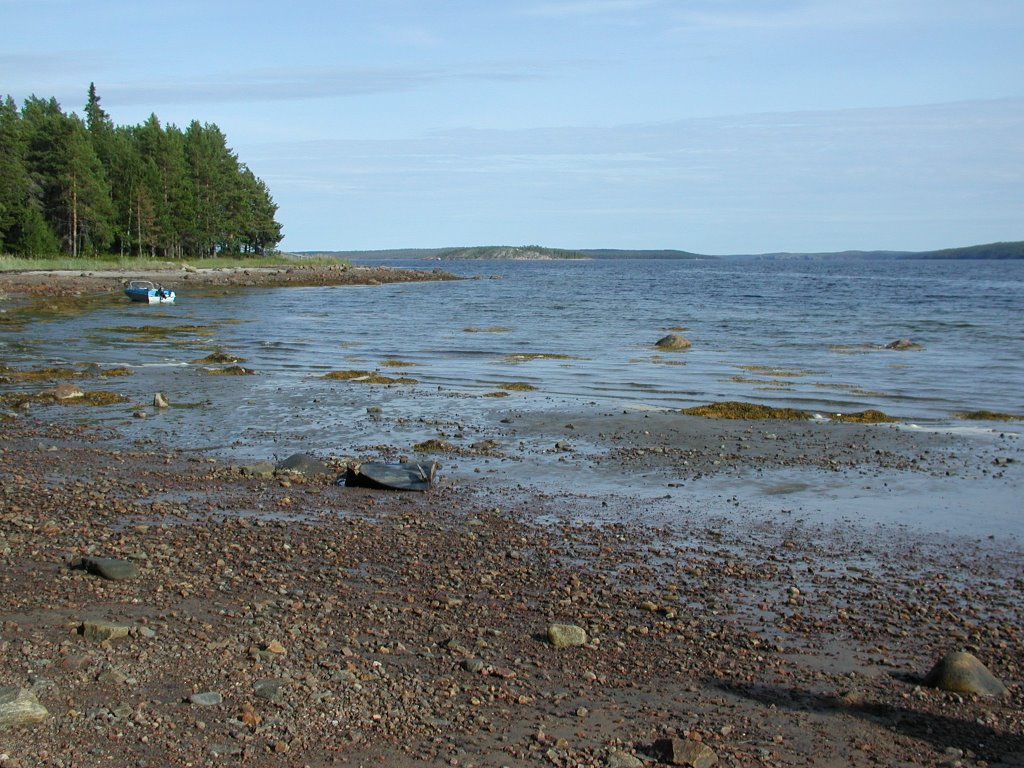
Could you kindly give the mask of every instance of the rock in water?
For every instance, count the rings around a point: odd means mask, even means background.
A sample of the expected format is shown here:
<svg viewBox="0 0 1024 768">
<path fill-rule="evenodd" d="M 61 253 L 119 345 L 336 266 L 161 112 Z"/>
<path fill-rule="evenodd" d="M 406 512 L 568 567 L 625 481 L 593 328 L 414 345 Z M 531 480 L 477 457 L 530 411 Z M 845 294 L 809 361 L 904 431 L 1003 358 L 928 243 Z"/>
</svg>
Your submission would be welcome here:
<svg viewBox="0 0 1024 768">
<path fill-rule="evenodd" d="M 717 763 L 718 757 L 714 750 L 701 742 L 689 739 L 671 738 L 658 740 L 654 746 L 656 751 L 664 761 L 672 765 L 687 766 L 691 768 L 709 768 Z"/>
<path fill-rule="evenodd" d="M 169 408 L 169 402 L 166 398 L 161 392 L 157 392 L 154 396 L 153 406 L 162 409 Z"/>
<path fill-rule="evenodd" d="M 969 652 L 955 652 L 945 655 L 929 672 L 924 681 L 926 685 L 943 690 L 953 692 L 998 697 L 1006 695 L 1008 691 L 1005 685 L 988 670 L 981 661 Z"/>
<path fill-rule="evenodd" d="M 578 626 L 567 624 L 553 624 L 548 627 L 547 635 L 550 642 L 555 648 L 565 648 L 585 645 L 588 639 L 585 630 Z"/>
<path fill-rule="evenodd" d="M 663 350 L 675 351 L 686 350 L 692 347 L 692 343 L 682 335 L 673 333 L 663 337 L 655 343 L 656 347 Z"/>
<path fill-rule="evenodd" d="M 14 687 L 0 687 L 0 732 L 18 726 L 39 723 L 49 715 L 48 710 L 42 706 L 34 694 L 30 690 Z"/>
<path fill-rule="evenodd" d="M 921 345 L 910 340 L 912 339 L 902 338 L 893 341 L 885 345 L 885 349 L 900 351 L 917 350 L 921 349 Z"/>
</svg>

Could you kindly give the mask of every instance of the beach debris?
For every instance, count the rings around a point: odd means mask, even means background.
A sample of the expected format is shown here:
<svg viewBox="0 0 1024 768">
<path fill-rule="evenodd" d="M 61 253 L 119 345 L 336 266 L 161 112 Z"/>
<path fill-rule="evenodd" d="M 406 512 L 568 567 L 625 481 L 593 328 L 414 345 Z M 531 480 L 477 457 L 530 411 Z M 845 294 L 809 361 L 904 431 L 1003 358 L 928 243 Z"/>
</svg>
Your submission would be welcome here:
<svg viewBox="0 0 1024 768">
<path fill-rule="evenodd" d="M 587 643 L 588 638 L 585 630 L 579 626 L 568 624 L 554 623 L 549 626 L 547 630 L 547 637 L 552 646 L 556 648 L 563 648 L 583 646 Z"/>
<path fill-rule="evenodd" d="M 448 441 L 441 439 L 429 439 L 413 446 L 413 450 L 417 452 L 436 453 L 451 453 L 456 451 L 456 447 Z"/>
<path fill-rule="evenodd" d="M 13 686 L 0 687 L 0 732 L 18 726 L 35 724 L 43 721 L 49 714 L 48 710 L 39 702 L 35 694 L 30 690 Z"/>
<path fill-rule="evenodd" d="M 132 562 L 113 558 L 87 556 L 81 559 L 77 566 L 91 574 L 100 576 L 109 580 L 125 580 L 134 578 L 139 575 L 139 567 Z"/>
<path fill-rule="evenodd" d="M 658 340 L 655 345 L 658 349 L 672 351 L 681 351 L 690 349 L 692 346 L 692 342 L 680 334 L 676 333 L 671 333 Z"/>
<path fill-rule="evenodd" d="M 311 455 L 303 453 L 295 453 L 275 465 L 275 469 L 279 471 L 285 471 L 308 476 L 334 474 L 335 470 L 330 467 L 320 460 Z"/>
<path fill-rule="evenodd" d="M 718 756 L 712 749 L 702 742 L 690 739 L 671 738 L 657 740 L 654 746 L 654 751 L 659 755 L 661 760 L 672 765 L 685 766 L 692 768 L 709 768 L 718 762 Z"/>
<path fill-rule="evenodd" d="M 885 349 L 889 350 L 902 351 L 918 350 L 922 349 L 922 345 L 913 341 L 908 338 L 900 338 L 885 345 Z"/>
<path fill-rule="evenodd" d="M 1008 693 L 1006 686 L 988 670 L 980 660 L 969 652 L 954 652 L 946 655 L 935 664 L 924 680 L 926 685 L 946 691 L 995 697 L 1002 697 Z"/>
<path fill-rule="evenodd" d="M 162 392 L 156 392 L 154 396 L 153 402 L 153 406 L 160 409 L 169 408 L 170 404 Z"/>
<path fill-rule="evenodd" d="M 336 480 L 336 484 L 354 487 L 366 487 L 391 490 L 424 492 L 430 489 L 439 466 L 437 462 L 423 463 L 410 462 L 401 464 L 381 463 L 365 463 L 351 467 Z"/>
</svg>

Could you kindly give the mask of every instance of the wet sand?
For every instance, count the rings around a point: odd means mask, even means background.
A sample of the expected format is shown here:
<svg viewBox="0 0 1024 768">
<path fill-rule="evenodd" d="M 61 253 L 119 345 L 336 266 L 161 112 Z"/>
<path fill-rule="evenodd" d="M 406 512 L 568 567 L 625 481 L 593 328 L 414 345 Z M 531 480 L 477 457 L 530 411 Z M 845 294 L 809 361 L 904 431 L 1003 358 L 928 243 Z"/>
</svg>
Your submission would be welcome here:
<svg viewBox="0 0 1024 768">
<path fill-rule="evenodd" d="M 1022 556 L 1019 541 L 944 536 L 750 517 L 733 498 L 693 505 L 678 487 L 672 492 L 690 508 L 672 524 L 653 524 L 630 512 L 629 496 L 531 489 L 449 473 L 426 495 L 336 487 L 332 477 L 250 476 L 198 452 L 140 450 L 123 444 L 113 430 L 63 426 L 25 416 L 2 425 L 0 684 L 32 690 L 50 714 L 43 723 L 2 733 L 3 766 L 58 765 L 625 765 L 623 753 L 652 764 L 657 739 L 679 737 L 702 741 L 724 765 L 1021 765 L 1024 760 L 1024 693 L 1020 686 Z M 632 473 L 684 454 L 695 473 L 728 473 L 732 464 L 801 461 L 826 474 L 834 461 L 852 462 L 865 474 L 896 464 L 902 472 L 945 473 L 961 453 L 938 450 L 949 438 L 838 425 L 828 435 L 804 424 L 693 421 L 672 440 L 646 414 L 636 413 L 560 425 Z M 966 647 L 1011 687 L 1002 701 L 923 688 L 921 678 L 940 656 Z M 134 579 L 112 582 L 70 566 L 85 554 L 125 559 L 140 567 Z M 590 638 L 584 647 L 555 649 L 545 635 L 554 622 L 580 625 Z M 129 628 L 122 640 L 98 642 L 80 634 L 85 621 L 105 620 Z M 721 446 L 745 437 L 750 448 L 723 462 Z M 190 698 L 215 693 L 206 706 Z M 539 427 L 520 422 L 520 435 Z"/>
<path fill-rule="evenodd" d="M 663 762 L 654 744 L 672 737 L 702 742 L 724 766 L 1024 766 L 1024 694 L 1021 665 L 1024 556 L 1019 525 L 990 526 L 984 505 L 1007 505 L 1024 484 L 1019 430 L 974 434 L 833 423 L 722 421 L 664 412 L 597 407 L 541 413 L 508 409 L 501 420 L 466 431 L 497 437 L 497 447 L 461 446 L 435 455 L 442 465 L 438 485 L 423 495 L 334 486 L 340 463 L 322 477 L 251 474 L 212 454 L 128 438 L 122 427 L 72 425 L 66 407 L 51 404 L 0 421 L 0 685 L 31 692 L 49 713 L 41 723 L 0 731 L 0 766 L 202 765 L 623 766 Z M 962 648 L 974 652 L 1011 690 L 1002 700 L 925 688 L 922 678 L 941 655 Z M 874 508 L 889 504 L 899 513 L 910 504 L 944 506 L 957 525 L 909 525 L 916 514 L 879 519 Z M 134 563 L 138 575 L 113 582 L 75 566 L 88 555 Z M 580 626 L 589 638 L 581 647 L 554 648 L 546 634 L 553 622 Z M 113 623 L 125 637 L 101 641 L 83 630 L 94 622 Z M 361 458 L 395 458 L 409 447 L 393 444 Z"/>
</svg>

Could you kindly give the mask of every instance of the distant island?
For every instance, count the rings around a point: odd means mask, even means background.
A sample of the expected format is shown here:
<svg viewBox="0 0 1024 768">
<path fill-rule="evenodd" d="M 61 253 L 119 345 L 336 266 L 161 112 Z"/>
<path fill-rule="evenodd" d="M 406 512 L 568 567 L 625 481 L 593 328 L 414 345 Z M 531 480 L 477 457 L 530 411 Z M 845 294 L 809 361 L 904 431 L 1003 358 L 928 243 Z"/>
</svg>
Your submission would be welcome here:
<svg viewBox="0 0 1024 768">
<path fill-rule="evenodd" d="M 832 259 L 890 260 L 929 259 L 952 260 L 997 260 L 1024 259 L 1024 240 L 918 252 L 902 251 L 867 251 L 851 250 L 838 252 L 798 253 L 783 252 L 758 254 L 710 255 L 670 249 L 629 250 L 623 249 L 559 249 L 534 245 L 520 246 L 491 246 L 335 251 L 306 251 L 293 254 L 302 257 L 325 257 L 355 260 L 520 260 L 599 259 L 748 260 L 799 260 L 812 261 Z"/>
</svg>

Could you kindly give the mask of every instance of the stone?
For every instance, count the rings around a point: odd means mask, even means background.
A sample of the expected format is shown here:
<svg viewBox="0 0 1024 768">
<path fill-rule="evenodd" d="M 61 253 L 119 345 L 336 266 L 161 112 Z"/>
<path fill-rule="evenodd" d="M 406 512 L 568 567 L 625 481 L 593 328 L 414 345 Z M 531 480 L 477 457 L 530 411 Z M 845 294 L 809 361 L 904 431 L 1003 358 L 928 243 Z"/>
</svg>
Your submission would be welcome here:
<svg viewBox="0 0 1024 768">
<path fill-rule="evenodd" d="M 82 567 L 89 573 L 100 576 L 109 580 L 125 580 L 134 578 L 139 575 L 139 569 L 133 562 L 111 558 L 95 557 L 82 557 Z"/>
<path fill-rule="evenodd" d="M 235 467 L 235 470 L 244 475 L 260 477 L 271 477 L 275 470 L 275 464 L 268 461 L 263 461 L 248 465 L 242 465 Z"/>
<path fill-rule="evenodd" d="M 85 639 L 97 642 L 114 641 L 125 638 L 129 635 L 131 629 L 129 626 L 116 624 L 104 621 L 84 621 L 79 630 Z"/>
<path fill-rule="evenodd" d="M 549 626 L 547 631 L 547 635 L 550 643 L 556 648 L 564 648 L 581 646 L 586 644 L 588 639 L 584 629 L 575 625 L 555 623 Z"/>
<path fill-rule="evenodd" d="M 680 334 L 672 333 L 661 338 L 654 344 L 658 349 L 670 351 L 678 351 L 687 350 L 692 347 L 692 342 Z"/>
<path fill-rule="evenodd" d="M 58 400 L 66 400 L 80 398 L 84 397 L 84 392 L 78 387 L 69 383 L 61 383 L 51 389 L 45 390 L 43 394 L 47 394 L 51 395 Z"/>
<path fill-rule="evenodd" d="M 170 406 L 169 402 L 166 398 L 160 391 L 154 394 L 153 406 L 161 409 L 168 408 Z"/>
<path fill-rule="evenodd" d="M 49 714 L 48 710 L 39 702 L 35 694 L 27 689 L 10 686 L 0 687 L 0 732 L 19 726 L 36 724 L 43 721 Z"/>
<path fill-rule="evenodd" d="M 686 766 L 690 768 L 709 768 L 717 763 L 718 757 L 714 751 L 704 743 L 690 739 L 671 738 L 658 740 L 654 746 L 655 750 L 661 757 L 663 761 L 673 765 Z"/>
<path fill-rule="evenodd" d="M 258 698 L 269 701 L 280 701 L 283 697 L 282 689 L 286 685 L 286 681 L 282 679 L 262 679 L 255 682 L 254 687 L 254 693 Z"/>
<path fill-rule="evenodd" d="M 987 669 L 982 662 L 969 652 L 955 652 L 946 655 L 935 664 L 924 680 L 926 685 L 946 691 L 994 697 L 1002 697 L 1008 693 L 1006 686 Z"/>
<path fill-rule="evenodd" d="M 627 752 L 618 750 L 610 753 L 605 762 L 607 768 L 644 768 L 644 762 L 635 756 Z"/>
<path fill-rule="evenodd" d="M 190 703 L 197 706 L 215 706 L 220 704 L 224 701 L 222 695 L 216 692 L 201 692 L 191 695 L 189 698 Z"/>
<path fill-rule="evenodd" d="M 910 339 L 902 338 L 893 341 L 885 345 L 885 349 L 899 351 L 918 350 L 922 348 L 920 344 L 914 342 Z"/>
<path fill-rule="evenodd" d="M 295 453 L 277 464 L 275 469 L 279 471 L 286 471 L 307 476 L 322 475 L 333 475 L 337 473 L 324 463 L 315 457 L 308 454 L 300 453 Z"/>
</svg>

